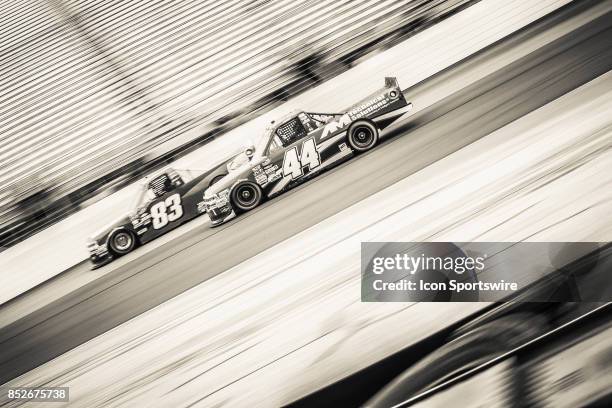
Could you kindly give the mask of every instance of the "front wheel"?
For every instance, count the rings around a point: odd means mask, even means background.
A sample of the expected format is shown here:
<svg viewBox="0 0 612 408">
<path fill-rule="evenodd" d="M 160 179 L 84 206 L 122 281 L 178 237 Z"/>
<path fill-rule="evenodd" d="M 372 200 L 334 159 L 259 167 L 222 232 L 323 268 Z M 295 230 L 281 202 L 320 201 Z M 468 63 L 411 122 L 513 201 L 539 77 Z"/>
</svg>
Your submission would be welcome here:
<svg viewBox="0 0 612 408">
<path fill-rule="evenodd" d="M 351 125 L 348 131 L 348 142 L 352 149 L 358 152 L 364 152 L 370 149 L 376 145 L 378 141 L 378 129 L 370 122 L 361 120 L 356 122 Z"/>
<path fill-rule="evenodd" d="M 238 212 L 245 212 L 251 210 L 256 207 L 261 203 L 263 196 L 261 189 L 256 183 L 250 181 L 240 182 L 232 191 L 231 196 L 232 203 Z"/>
<path fill-rule="evenodd" d="M 136 242 L 134 235 L 130 231 L 126 230 L 118 230 L 112 234 L 109 241 L 109 245 L 112 252 L 117 255 L 124 255 L 128 253 L 134 249 Z"/>
</svg>

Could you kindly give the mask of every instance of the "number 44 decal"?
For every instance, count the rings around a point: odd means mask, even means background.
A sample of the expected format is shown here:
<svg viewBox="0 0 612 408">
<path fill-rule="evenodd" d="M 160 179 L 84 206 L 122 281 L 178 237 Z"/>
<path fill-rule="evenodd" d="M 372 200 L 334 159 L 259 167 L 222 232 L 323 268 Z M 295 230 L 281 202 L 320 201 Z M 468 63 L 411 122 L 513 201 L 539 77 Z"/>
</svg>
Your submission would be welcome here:
<svg viewBox="0 0 612 408">
<path fill-rule="evenodd" d="M 297 145 L 285 152 L 283 163 L 283 175 L 288 176 L 290 175 L 292 179 L 300 178 L 303 174 L 303 168 L 307 166 L 311 171 L 321 164 L 320 156 L 313 138 L 309 138 L 303 142 L 301 153 L 298 157 Z"/>
</svg>

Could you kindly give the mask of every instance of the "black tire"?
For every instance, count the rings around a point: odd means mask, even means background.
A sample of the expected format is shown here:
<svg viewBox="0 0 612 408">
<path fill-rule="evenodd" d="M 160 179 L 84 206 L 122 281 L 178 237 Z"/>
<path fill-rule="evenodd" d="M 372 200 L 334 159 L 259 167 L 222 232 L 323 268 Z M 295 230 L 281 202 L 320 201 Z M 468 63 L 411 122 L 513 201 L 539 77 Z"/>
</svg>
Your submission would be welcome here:
<svg viewBox="0 0 612 408">
<path fill-rule="evenodd" d="M 130 252 L 135 248 L 136 244 L 136 239 L 134 235 L 131 231 L 125 229 L 121 229 L 114 232 L 109 239 L 109 247 L 111 251 L 114 255 L 119 256 L 124 255 Z"/>
<path fill-rule="evenodd" d="M 358 152 L 364 152 L 369 150 L 375 146 L 378 142 L 379 138 L 378 130 L 371 122 L 360 120 L 351 125 L 348 130 L 348 142 L 352 149 Z"/>
<path fill-rule="evenodd" d="M 213 178 L 210 183 L 209 186 L 209 187 L 221 180 L 222 178 L 226 176 L 226 174 L 222 174 L 214 177 Z"/>
<path fill-rule="evenodd" d="M 263 196 L 260 186 L 253 182 L 249 181 L 244 181 L 232 188 L 231 197 L 232 204 L 238 212 L 245 212 L 253 209 L 261 203 Z"/>
<path fill-rule="evenodd" d="M 516 313 L 485 324 L 455 338 L 440 348 L 425 357 L 402 373 L 374 397 L 366 406 L 371 407 L 389 407 L 413 397 L 442 382 L 469 370 L 498 356 L 536 337 L 544 332 L 548 325 L 544 317 L 529 313 Z"/>
</svg>

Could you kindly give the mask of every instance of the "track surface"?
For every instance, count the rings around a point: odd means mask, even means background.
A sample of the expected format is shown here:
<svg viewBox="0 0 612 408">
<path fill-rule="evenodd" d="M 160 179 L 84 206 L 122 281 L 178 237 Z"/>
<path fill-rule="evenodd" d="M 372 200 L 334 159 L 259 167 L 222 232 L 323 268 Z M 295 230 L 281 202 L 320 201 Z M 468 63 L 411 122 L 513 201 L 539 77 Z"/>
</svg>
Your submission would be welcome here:
<svg viewBox="0 0 612 408">
<path fill-rule="evenodd" d="M 422 354 L 410 346 L 485 307 L 487 303 L 362 303 L 359 296 L 360 242 L 441 240 L 496 241 L 610 241 L 612 237 L 612 192 L 607 188 L 612 182 L 612 70 L 556 100 L 426 168 L 349 207 L 265 251 L 6 384 L 12 386 L 54 385 L 71 387 L 71 406 L 87 408 L 114 406 L 141 407 L 282 406 L 400 351 Z M 558 262 L 545 253 L 520 259 L 526 268 L 515 265 L 517 283 L 528 282 Z M 600 292 L 602 283 L 588 279 Z M 490 258 L 504 257 L 505 250 Z"/>
<path fill-rule="evenodd" d="M 287 238 L 427 166 L 596 77 L 612 68 L 612 16 L 608 14 L 565 38 L 552 43 L 406 120 L 398 131 L 401 136 L 273 201 L 221 228 L 211 229 L 205 226 L 193 230 L 180 242 L 168 241 L 146 260 L 138 252 L 106 275 L 31 315 L 0 331 L 0 384 L 5 382 L 43 363 L 214 276 Z M 419 86 L 407 91 L 409 98 L 418 104 Z"/>
<path fill-rule="evenodd" d="M 202 171 L 243 149 L 248 140 L 255 142 L 269 122 L 296 109 L 337 111 L 372 93 L 381 86 L 383 75 L 395 75 L 402 86 L 407 88 L 429 78 L 571 2 L 571 0 L 488 0 L 477 2 L 465 10 L 423 31 L 390 49 L 375 55 L 331 80 L 316 86 L 238 127 L 174 162 L 173 168 Z M 131 205 L 139 183 L 135 183 L 78 212 L 72 216 L 32 237 L 20 245 L 9 248 L 0 254 L 0 288 L 0 304 L 4 303 L 44 282 L 47 289 L 50 280 L 63 282 L 53 296 L 38 297 L 41 288 L 27 294 L 28 302 L 36 305 L 21 309 L 28 314 L 41 304 L 50 302 L 51 297 L 58 298 L 100 276 L 73 269 L 73 266 L 87 259 L 89 254 L 84 244 L 90 236 L 124 214 Z M 490 59 L 482 65 L 475 61 L 463 74 L 453 76 L 452 81 L 442 81 L 429 88 L 428 94 L 421 94 L 415 111 L 431 105 L 549 42 L 584 24 L 612 7 L 600 2 L 584 14 L 565 21 L 543 34 L 523 38 L 519 46 L 512 47 L 512 53 Z M 17 316 L 0 305 L 0 325 L 5 327 L 7 315 L 15 321 Z M 584 8 L 597 2 L 588 0 L 579 4 Z M 195 136 L 188 132 L 182 136 L 186 141 Z M 156 248 L 159 241 L 147 245 L 147 249 Z M 178 234 L 169 234 L 175 239 L 180 239 Z M 593 13 L 593 8 L 599 8 L 600 12 Z M 52 279 L 61 274 L 61 279 Z M 14 304 L 8 310 L 14 310 Z"/>
</svg>

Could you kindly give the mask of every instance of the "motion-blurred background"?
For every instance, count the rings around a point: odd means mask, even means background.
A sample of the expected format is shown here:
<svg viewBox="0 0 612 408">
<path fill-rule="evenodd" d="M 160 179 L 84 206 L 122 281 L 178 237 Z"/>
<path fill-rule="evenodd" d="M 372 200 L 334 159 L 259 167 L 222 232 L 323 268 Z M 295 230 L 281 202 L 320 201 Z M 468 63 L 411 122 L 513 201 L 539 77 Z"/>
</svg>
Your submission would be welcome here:
<svg viewBox="0 0 612 408">
<path fill-rule="evenodd" d="M 354 1 L 192 2 L 14 1 L 0 4 L 2 53 L 0 85 L 2 237 L 0 264 L 0 384 L 7 386 L 70 386 L 70 405 L 83 408 L 118 406 L 174 407 L 265 406 L 354 406 L 376 397 L 383 408 L 413 396 L 415 391 L 514 349 L 513 354 L 473 376 L 479 380 L 458 382 L 416 404 L 444 407 L 468 398 L 474 406 L 550 406 L 571 408 L 611 397 L 610 306 L 578 302 L 546 303 L 545 310 L 483 303 L 364 303 L 360 297 L 360 250 L 362 242 L 589 242 L 610 243 L 612 230 L 612 3 L 608 0 Z M 211 228 L 205 214 L 95 271 L 90 271 L 84 237 L 131 208 L 134 178 L 174 160 L 172 167 L 202 170 L 226 158 L 241 141 L 290 109 L 299 108 L 334 112 L 380 86 L 385 75 L 395 76 L 415 108 L 398 122 L 395 135 L 374 149 L 218 228 Z M 601 281 L 585 273 L 589 286 L 609 291 L 610 245 L 606 262 L 598 263 Z M 546 337 L 527 353 L 516 351 L 528 335 Z M 519 267 L 516 278 L 528 284 L 536 277 Z M 391 382 L 403 372 L 419 384 Z M 558 263 L 544 257 L 533 261 L 559 269 Z M 458 348 L 464 359 L 449 359 Z"/>
</svg>

